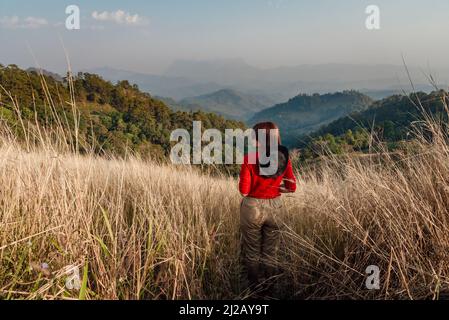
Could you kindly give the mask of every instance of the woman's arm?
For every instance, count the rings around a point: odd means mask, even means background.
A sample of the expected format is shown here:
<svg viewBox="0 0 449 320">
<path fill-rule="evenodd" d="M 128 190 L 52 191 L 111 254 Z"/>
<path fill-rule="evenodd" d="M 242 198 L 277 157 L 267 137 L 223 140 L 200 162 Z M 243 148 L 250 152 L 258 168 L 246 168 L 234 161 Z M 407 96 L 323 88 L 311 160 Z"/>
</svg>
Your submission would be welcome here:
<svg viewBox="0 0 449 320">
<path fill-rule="evenodd" d="M 251 175 L 249 167 L 246 160 L 244 162 L 241 167 L 239 179 L 239 190 L 243 197 L 247 196 L 250 192 L 251 182 Z"/>
<path fill-rule="evenodd" d="M 283 179 L 284 184 L 281 188 L 281 192 L 284 193 L 292 193 L 296 191 L 296 179 L 293 173 L 293 170 L 292 165 L 290 160 L 289 159 L 287 166 Z"/>
</svg>

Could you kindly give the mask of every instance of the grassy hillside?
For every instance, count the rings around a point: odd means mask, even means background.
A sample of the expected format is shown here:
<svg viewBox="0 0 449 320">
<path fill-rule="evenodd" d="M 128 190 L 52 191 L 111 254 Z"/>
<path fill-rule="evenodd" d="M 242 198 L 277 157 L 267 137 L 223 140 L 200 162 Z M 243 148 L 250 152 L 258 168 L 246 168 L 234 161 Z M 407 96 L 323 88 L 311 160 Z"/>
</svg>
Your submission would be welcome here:
<svg viewBox="0 0 449 320">
<path fill-rule="evenodd" d="M 292 146 L 297 145 L 299 137 L 304 134 L 315 131 L 322 126 L 348 114 L 366 109 L 372 102 L 370 98 L 356 91 L 346 91 L 337 93 L 320 95 L 319 94 L 309 95 L 299 95 L 286 102 L 261 111 L 254 115 L 248 122 L 252 124 L 263 121 L 273 121 L 279 125 L 284 138 L 284 143 Z"/>
<path fill-rule="evenodd" d="M 25 150 L 12 133 L 3 125 L 0 136 L 0 268 L 0 298 L 55 299 L 227 299 L 252 297 L 252 293 L 245 291 L 239 276 L 239 196 L 235 179 L 204 176 L 192 169 L 161 165 L 132 158 L 125 160 L 109 160 L 89 154 L 77 155 L 41 144 Z M 298 174 L 298 193 L 284 197 L 285 210 L 279 217 L 282 225 L 280 258 L 274 262 L 284 271 L 277 283 L 276 298 L 300 299 L 437 299 L 447 296 L 449 291 L 448 231 L 449 149 L 446 136 L 436 135 L 433 144 L 422 140 L 420 152 L 413 157 L 405 156 L 399 162 L 386 158 L 380 167 L 375 161 L 362 163 L 350 158 L 343 161 L 332 158 L 314 172 L 302 167 Z M 380 290 L 369 291 L 365 288 L 366 267 L 377 264 L 381 271 Z M 64 283 L 75 265 L 80 269 L 80 277 L 86 279 L 85 290 L 68 290 Z"/>
</svg>

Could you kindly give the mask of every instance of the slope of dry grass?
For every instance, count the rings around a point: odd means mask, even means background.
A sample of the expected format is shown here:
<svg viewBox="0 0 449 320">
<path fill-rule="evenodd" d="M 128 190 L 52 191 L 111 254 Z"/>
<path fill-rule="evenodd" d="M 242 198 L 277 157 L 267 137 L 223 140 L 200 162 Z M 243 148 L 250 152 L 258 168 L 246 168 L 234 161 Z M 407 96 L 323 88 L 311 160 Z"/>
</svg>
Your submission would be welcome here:
<svg viewBox="0 0 449 320">
<path fill-rule="evenodd" d="M 107 298 L 167 298 L 221 296 L 229 289 L 233 282 L 221 283 L 224 279 L 232 279 L 237 250 L 238 196 L 233 181 L 213 180 L 190 171 L 155 165 L 134 160 L 105 160 L 72 155 L 55 155 L 44 152 L 27 153 L 3 146 L 0 152 L 1 208 L 0 250 L 2 266 L 0 273 L 1 294 L 29 292 L 31 298 L 41 295 L 58 296 L 63 294 L 64 277 L 38 280 L 39 276 L 28 270 L 32 262 L 46 262 L 56 272 L 65 266 L 75 264 L 82 266 L 88 261 L 90 297 Z M 54 282 L 47 288 L 43 284 Z M 39 290 L 43 285 L 46 290 Z"/>
<path fill-rule="evenodd" d="M 66 272 L 70 265 L 79 265 L 82 277 L 85 269 L 87 284 L 82 297 L 115 299 L 244 298 L 249 296 L 240 285 L 238 213 L 240 199 L 234 179 L 203 176 L 192 169 L 153 164 L 136 159 L 118 160 L 56 152 L 38 148 L 26 151 L 10 139 L 3 141 L 0 151 L 0 294 L 2 298 L 79 298 L 79 291 L 65 288 Z M 331 160 L 317 171 L 300 174 L 298 193 L 285 197 L 285 205 L 282 253 L 278 262 L 284 274 L 279 280 L 277 298 L 435 298 L 447 290 L 449 267 L 447 256 L 449 244 L 448 198 L 449 194 L 449 149 L 444 140 L 437 140 L 432 144 L 421 143 L 422 151 L 412 157 L 405 156 L 399 162 L 387 159 L 380 165 L 376 162 L 362 164 L 355 159 Z M 381 289 L 373 291 L 365 289 L 365 270 L 368 265 L 378 265 L 381 271 Z M 49 264 L 49 271 L 39 268 L 42 263 Z M 339 170 L 335 169 L 335 161 L 340 161 Z"/>
</svg>

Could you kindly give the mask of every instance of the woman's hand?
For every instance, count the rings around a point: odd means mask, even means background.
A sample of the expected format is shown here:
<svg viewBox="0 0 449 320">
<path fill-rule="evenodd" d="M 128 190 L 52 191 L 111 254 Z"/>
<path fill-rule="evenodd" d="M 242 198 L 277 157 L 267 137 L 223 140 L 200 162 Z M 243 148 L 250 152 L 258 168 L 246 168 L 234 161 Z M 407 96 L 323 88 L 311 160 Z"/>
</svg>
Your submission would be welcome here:
<svg viewBox="0 0 449 320">
<path fill-rule="evenodd" d="M 283 183 L 279 188 L 280 193 L 292 193 L 292 191 L 286 188 L 285 187 Z"/>
</svg>

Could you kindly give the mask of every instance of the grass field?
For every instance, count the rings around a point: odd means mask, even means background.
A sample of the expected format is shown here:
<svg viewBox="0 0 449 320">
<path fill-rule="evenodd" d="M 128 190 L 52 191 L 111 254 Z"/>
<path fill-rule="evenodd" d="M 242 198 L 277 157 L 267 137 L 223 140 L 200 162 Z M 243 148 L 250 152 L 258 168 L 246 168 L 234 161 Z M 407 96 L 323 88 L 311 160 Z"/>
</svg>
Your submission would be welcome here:
<svg viewBox="0 0 449 320">
<path fill-rule="evenodd" d="M 239 256 L 239 196 L 236 179 L 229 177 L 211 177 L 191 168 L 158 164 L 132 157 L 125 159 L 104 158 L 73 153 L 50 143 L 34 130 L 34 136 L 41 136 L 41 142 L 25 145 L 4 126 L 0 138 L 0 298 L 41 299 L 243 299 L 252 295 L 241 286 Z M 313 170 L 299 168 L 297 193 L 284 197 L 285 211 L 282 216 L 282 245 L 278 263 L 283 272 L 277 283 L 276 299 L 442 299 L 448 294 L 449 274 L 449 148 L 446 128 L 429 120 L 428 127 L 433 133 L 432 142 L 417 135 L 415 153 L 370 161 L 353 158 L 330 158 Z M 368 290 L 365 285 L 366 269 L 371 264 L 380 268 L 380 290 Z M 67 274 L 76 265 L 80 270 L 80 289 L 67 289 L 66 284 Z"/>
</svg>

